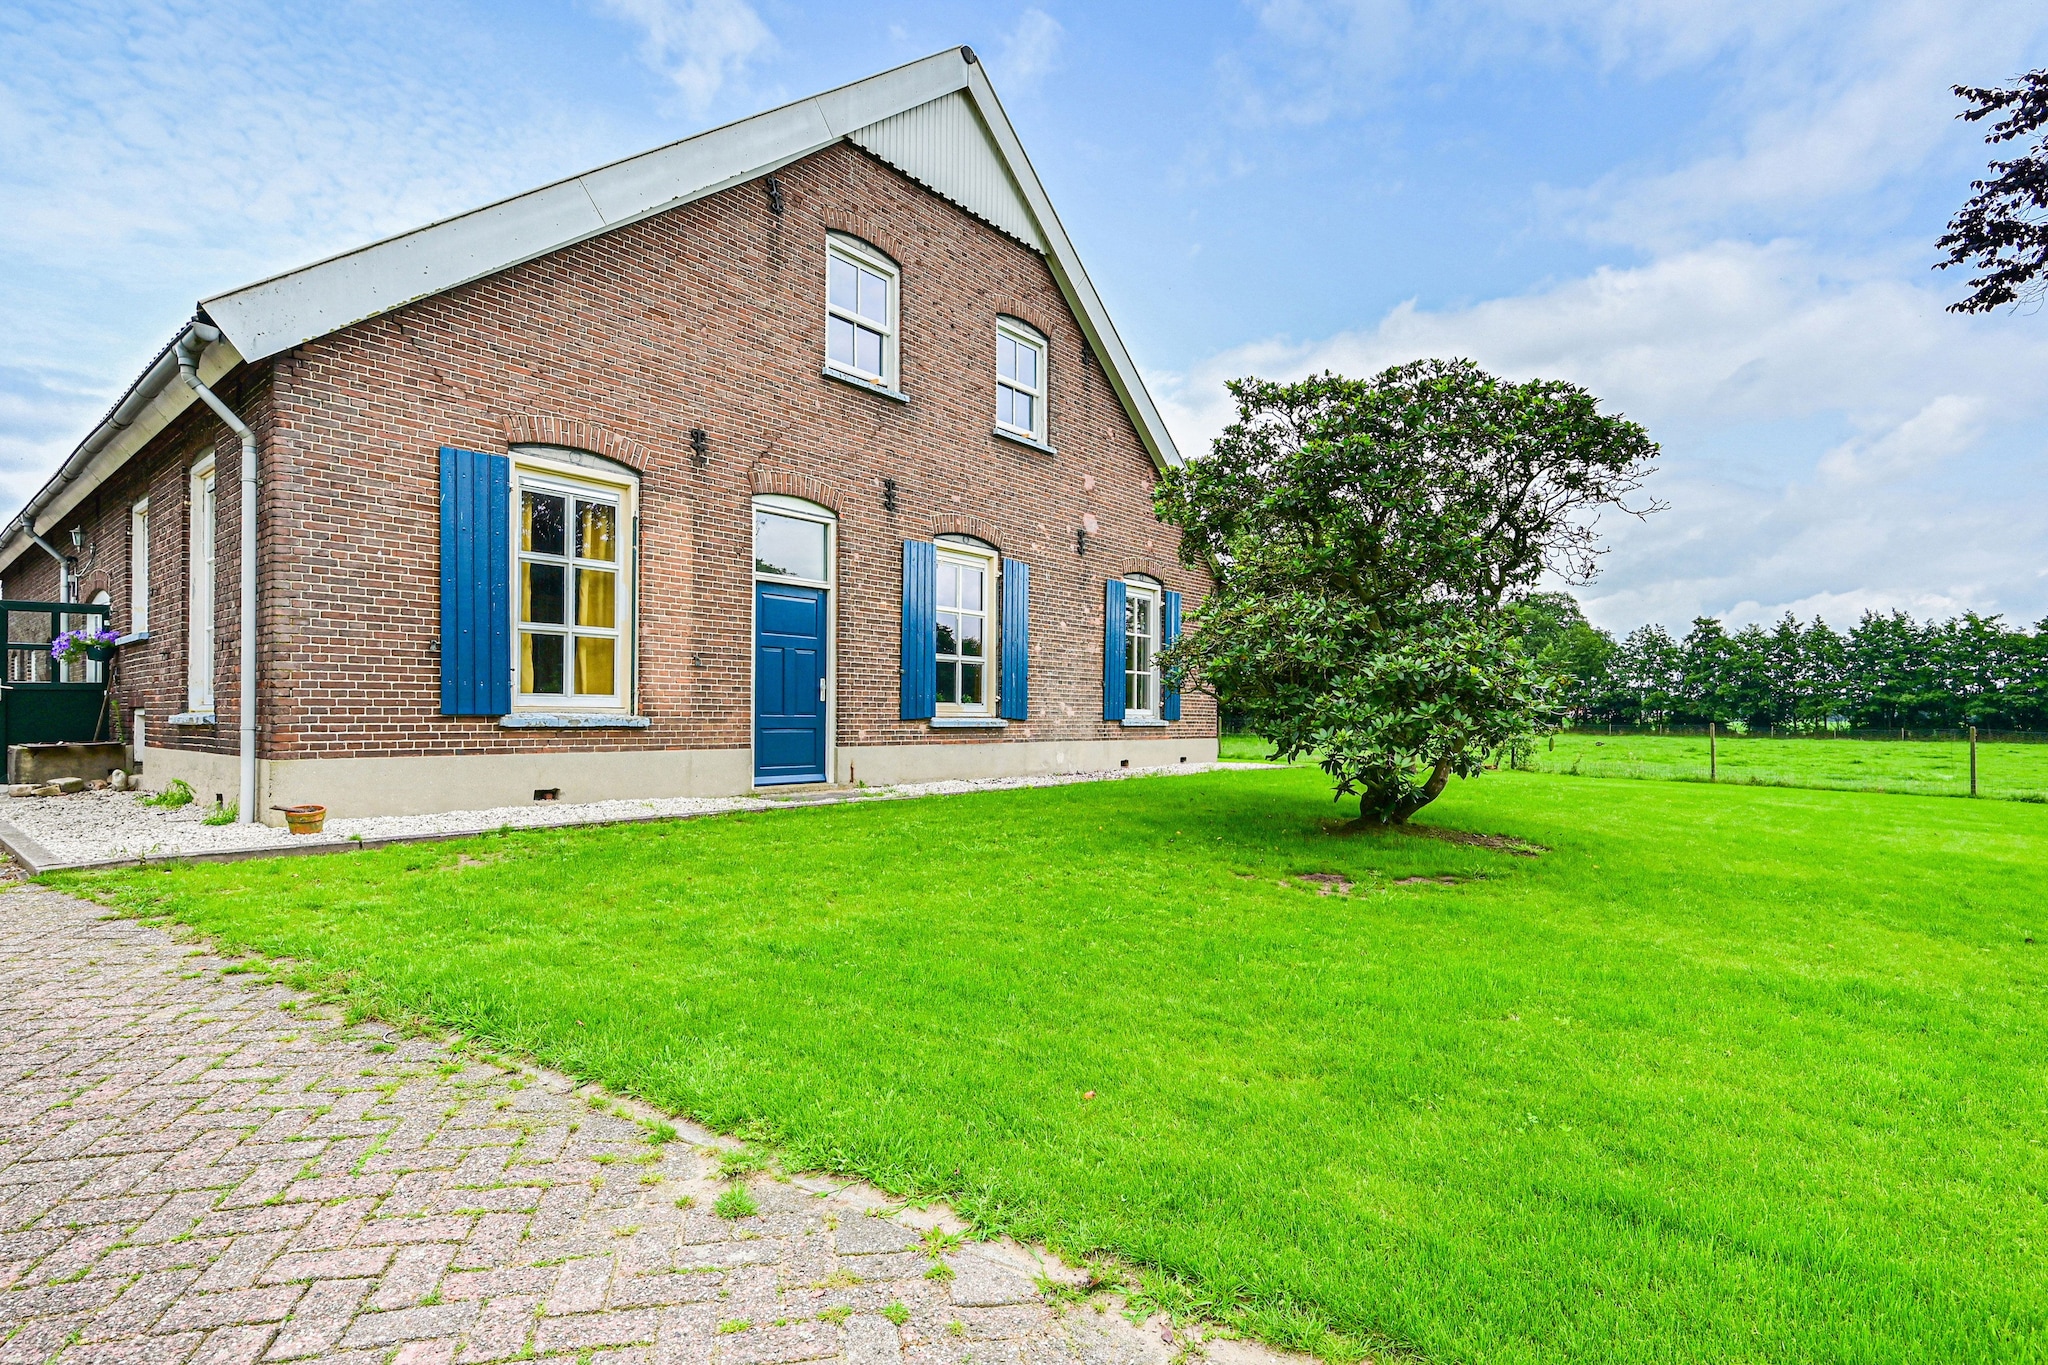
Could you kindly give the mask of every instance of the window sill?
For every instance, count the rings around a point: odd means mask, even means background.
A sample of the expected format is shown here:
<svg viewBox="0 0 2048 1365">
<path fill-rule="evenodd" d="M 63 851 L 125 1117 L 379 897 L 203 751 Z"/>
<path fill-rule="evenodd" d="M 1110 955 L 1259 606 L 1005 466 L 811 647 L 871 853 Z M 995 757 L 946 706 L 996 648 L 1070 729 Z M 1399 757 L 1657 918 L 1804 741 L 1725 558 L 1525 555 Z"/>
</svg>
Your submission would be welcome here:
<svg viewBox="0 0 2048 1365">
<path fill-rule="evenodd" d="M 515 729 L 646 729 L 652 724 L 648 717 L 601 713 L 592 714 L 527 712 L 502 715 L 498 723 L 500 728 Z"/>
<path fill-rule="evenodd" d="M 910 400 L 906 394 L 870 379 L 827 365 L 822 370 L 823 376 L 869 393 L 901 403 L 907 404 Z"/>
<path fill-rule="evenodd" d="M 1126 728 L 1168 728 L 1171 723 L 1163 719 L 1151 718 L 1129 719 L 1121 719 L 1119 724 Z"/>
<path fill-rule="evenodd" d="M 144 630 L 119 636 L 114 643 L 117 647 L 133 644 L 147 642 L 150 638 L 150 631 Z"/>
<path fill-rule="evenodd" d="M 168 724 L 179 727 L 201 727 L 217 725 L 216 713 L 212 711 L 204 712 L 187 712 L 175 714 L 168 718 Z"/>
<path fill-rule="evenodd" d="M 993 430 L 994 436 L 1023 446 L 1048 456 L 1056 456 L 1057 452 L 1054 448 L 1029 436 L 997 426 Z"/>
<path fill-rule="evenodd" d="M 1008 720 L 997 717 L 947 716 L 933 718 L 929 723 L 933 729 L 1003 729 L 1008 727 Z"/>
</svg>

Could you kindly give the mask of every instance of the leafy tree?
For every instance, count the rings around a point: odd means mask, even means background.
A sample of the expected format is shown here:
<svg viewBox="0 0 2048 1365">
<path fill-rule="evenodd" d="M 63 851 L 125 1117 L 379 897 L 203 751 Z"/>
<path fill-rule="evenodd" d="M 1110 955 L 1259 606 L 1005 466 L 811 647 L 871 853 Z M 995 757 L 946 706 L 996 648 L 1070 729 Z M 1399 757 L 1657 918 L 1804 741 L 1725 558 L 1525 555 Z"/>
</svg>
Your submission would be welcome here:
<svg viewBox="0 0 2048 1365">
<path fill-rule="evenodd" d="M 1970 279 L 1971 295 L 1948 306 L 1951 312 L 1989 312 L 2001 306 L 2039 300 L 2048 292 L 2048 133 L 2044 133 L 2015 160 L 1990 162 L 1991 179 L 1972 182 L 1972 193 L 1936 245 L 1948 254 L 1935 268 L 1966 266 L 1981 273 Z M 2010 88 L 1954 87 L 1954 93 L 1972 104 L 1960 117 L 1973 123 L 2003 112 L 1985 139 L 1994 146 L 2048 129 L 2048 68 L 2029 72 Z"/>
<path fill-rule="evenodd" d="M 1614 657 L 1614 689 L 1632 699 L 1627 716 L 1639 723 L 1658 724 L 1670 719 L 1679 707 L 1684 678 L 1680 647 L 1661 626 L 1652 624 L 1637 628 L 1623 640 Z"/>
<path fill-rule="evenodd" d="M 1766 730 L 1779 719 L 1771 662 L 1771 641 L 1760 625 L 1750 624 L 1740 629 L 1729 641 L 1727 672 L 1722 691 L 1728 713 L 1752 730 Z"/>
<path fill-rule="evenodd" d="M 1360 381 L 1327 374 L 1289 385 L 1244 378 L 1229 385 L 1239 414 L 1206 456 L 1168 473 L 1157 490 L 1158 515 L 1183 530 L 1182 554 L 1212 567 L 1216 588 L 1164 663 L 1180 684 L 1205 686 L 1284 756 L 1319 755 L 1340 796 L 1358 794 L 1362 821 L 1401 822 L 1439 795 L 1451 775 L 1474 776 L 1497 751 L 1528 739 L 1555 701 L 1543 671 L 1519 646 L 1520 623 L 1504 607 L 1549 569 L 1572 583 L 1591 579 L 1600 549 L 1585 514 L 1608 506 L 1626 509 L 1657 449 L 1636 423 L 1600 413 L 1591 394 L 1562 381 L 1505 382 L 1464 361 L 1423 360 Z"/>
<path fill-rule="evenodd" d="M 1804 633 L 1796 618 L 1788 611 L 1774 626 L 1759 648 L 1765 679 L 1766 699 L 1765 716 L 1768 724 L 1792 726 L 1803 720 L 1806 707 L 1807 675 Z"/>
<path fill-rule="evenodd" d="M 1575 599 L 1563 592 L 1529 593 L 1508 608 L 1520 627 L 1522 646 L 1551 680 L 1559 709 L 1581 719 L 1610 715 L 1625 699 L 1610 684 L 1610 663 L 1617 646 L 1611 635 L 1589 624 Z"/>
</svg>

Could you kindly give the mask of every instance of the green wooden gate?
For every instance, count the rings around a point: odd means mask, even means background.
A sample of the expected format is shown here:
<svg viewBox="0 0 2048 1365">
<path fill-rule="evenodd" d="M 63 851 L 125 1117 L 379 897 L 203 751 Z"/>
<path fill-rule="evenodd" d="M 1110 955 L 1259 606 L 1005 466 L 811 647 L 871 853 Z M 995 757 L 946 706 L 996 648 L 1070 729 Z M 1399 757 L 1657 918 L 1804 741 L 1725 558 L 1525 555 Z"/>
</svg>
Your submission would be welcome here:
<svg viewBox="0 0 2048 1365">
<path fill-rule="evenodd" d="M 98 665 L 101 681 L 65 681 L 66 667 L 50 657 L 50 642 L 67 627 L 65 617 L 77 626 L 96 616 L 98 626 L 106 627 L 112 609 L 106 604 L 32 602 L 0 599 L 0 632 L 5 638 L 6 680 L 0 684 L 0 759 L 9 745 L 53 742 L 90 742 L 110 737 L 111 718 L 106 712 L 105 664 Z M 69 667 L 68 673 L 82 679 L 90 669 L 84 661 Z"/>
</svg>

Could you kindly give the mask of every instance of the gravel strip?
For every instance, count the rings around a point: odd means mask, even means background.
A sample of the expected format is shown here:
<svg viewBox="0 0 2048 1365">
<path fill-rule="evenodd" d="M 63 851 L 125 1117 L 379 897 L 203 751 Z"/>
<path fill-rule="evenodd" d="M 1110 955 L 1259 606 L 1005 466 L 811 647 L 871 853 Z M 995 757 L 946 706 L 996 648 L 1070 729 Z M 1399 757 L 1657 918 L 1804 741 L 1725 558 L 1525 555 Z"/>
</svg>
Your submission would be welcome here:
<svg viewBox="0 0 2048 1365">
<path fill-rule="evenodd" d="M 66 864 L 201 854 L 494 831 L 498 829 L 587 825 L 654 818 L 681 818 L 800 805 L 898 799 L 1123 779 L 1149 775 L 1184 774 L 1257 764 L 1182 764 L 1162 767 L 929 783 L 800 794 L 787 797 L 671 798 L 580 803 L 547 803 L 419 815 L 329 819 L 320 835 L 293 836 L 285 829 L 259 824 L 210 826 L 202 823 L 209 809 L 197 802 L 171 811 L 143 804 L 141 794 L 91 791 L 64 796 L 0 800 L 0 816 Z"/>
</svg>

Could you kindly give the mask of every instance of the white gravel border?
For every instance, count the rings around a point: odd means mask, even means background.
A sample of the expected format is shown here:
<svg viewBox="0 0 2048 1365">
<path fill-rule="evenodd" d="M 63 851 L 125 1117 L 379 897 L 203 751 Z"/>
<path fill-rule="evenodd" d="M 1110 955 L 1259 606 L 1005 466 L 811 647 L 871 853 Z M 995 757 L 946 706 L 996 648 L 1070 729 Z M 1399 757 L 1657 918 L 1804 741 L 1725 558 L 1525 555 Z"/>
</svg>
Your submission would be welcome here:
<svg viewBox="0 0 2048 1365">
<path fill-rule="evenodd" d="M 171 811 L 143 804 L 139 793 L 92 791 L 53 797 L 0 798 L 0 822 L 38 846 L 60 865 L 71 866 L 441 837 L 492 832 L 504 828 L 560 827 L 700 816 L 798 806 L 899 799 L 1265 766 L 1256 764 L 1194 764 L 794 793 L 786 797 L 668 798 L 580 803 L 548 803 L 418 815 L 328 819 L 321 834 L 294 836 L 285 829 L 261 824 L 208 826 L 202 822 L 209 809 L 197 802 Z"/>
</svg>

